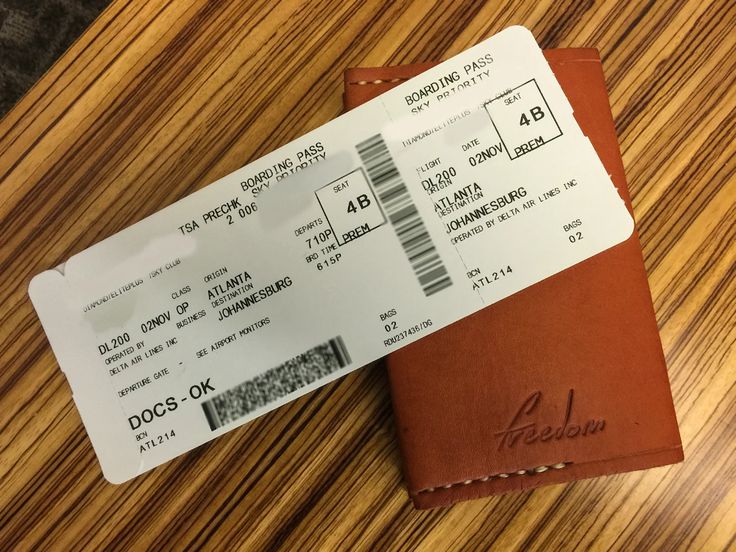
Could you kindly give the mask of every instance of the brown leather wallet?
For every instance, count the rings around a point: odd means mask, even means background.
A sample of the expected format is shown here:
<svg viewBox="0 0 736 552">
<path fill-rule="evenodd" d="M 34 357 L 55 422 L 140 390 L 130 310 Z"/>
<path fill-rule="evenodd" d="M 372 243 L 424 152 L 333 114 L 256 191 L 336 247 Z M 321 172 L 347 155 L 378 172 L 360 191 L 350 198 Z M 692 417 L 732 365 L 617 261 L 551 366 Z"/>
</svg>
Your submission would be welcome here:
<svg viewBox="0 0 736 552">
<path fill-rule="evenodd" d="M 390 355 L 387 361 L 397 430 L 409 492 L 417 508 L 431 508 L 469 499 L 550 484 L 658 466 L 682 461 L 683 453 L 662 350 L 637 233 L 628 240 Z M 577 121 L 591 141 L 630 211 L 631 205 L 599 56 L 595 49 L 546 50 L 545 55 L 573 107 Z M 349 110 L 427 69 L 432 63 L 399 67 L 350 69 L 345 72 L 345 105 Z"/>
</svg>

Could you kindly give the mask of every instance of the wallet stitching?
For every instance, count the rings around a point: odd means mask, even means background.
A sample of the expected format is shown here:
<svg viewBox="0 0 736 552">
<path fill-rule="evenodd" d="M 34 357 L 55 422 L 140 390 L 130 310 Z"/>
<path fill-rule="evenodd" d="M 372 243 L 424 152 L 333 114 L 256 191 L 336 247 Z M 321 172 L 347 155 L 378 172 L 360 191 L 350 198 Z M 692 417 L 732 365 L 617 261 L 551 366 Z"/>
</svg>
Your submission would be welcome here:
<svg viewBox="0 0 736 552">
<path fill-rule="evenodd" d="M 349 85 L 360 85 L 358 86 L 377 84 L 390 83 L 394 83 L 408 80 L 412 77 L 395 77 L 397 78 L 389 79 L 363 80 L 359 81 L 348 82 Z"/>
<path fill-rule="evenodd" d="M 347 85 L 357 85 L 359 86 L 375 84 L 390 84 L 410 80 L 414 76 L 401 76 L 396 78 L 388 79 L 362 80 L 358 81 L 349 81 Z M 573 58 L 575 59 L 557 61 L 556 63 L 561 64 L 587 62 L 600 63 L 600 59 L 580 58 Z"/>
<path fill-rule="evenodd" d="M 538 475 L 552 469 L 560 470 L 571 464 L 571 462 L 560 462 L 556 464 L 538 466 L 530 469 L 523 469 L 513 472 L 496 474 L 474 479 L 470 479 L 463 481 L 436 487 L 432 487 L 420 490 L 415 495 L 434 492 L 461 486 L 478 483 L 484 483 L 496 479 L 506 479 L 519 476 L 529 476 Z"/>
</svg>

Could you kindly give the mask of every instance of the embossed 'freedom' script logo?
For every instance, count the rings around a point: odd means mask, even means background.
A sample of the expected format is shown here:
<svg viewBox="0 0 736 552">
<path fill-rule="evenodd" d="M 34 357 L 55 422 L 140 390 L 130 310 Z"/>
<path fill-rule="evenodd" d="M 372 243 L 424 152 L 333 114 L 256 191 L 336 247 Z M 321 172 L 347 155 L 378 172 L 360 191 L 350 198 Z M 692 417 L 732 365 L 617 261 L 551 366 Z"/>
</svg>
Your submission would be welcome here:
<svg viewBox="0 0 736 552">
<path fill-rule="evenodd" d="M 529 444 L 553 440 L 569 439 L 589 436 L 601 431 L 605 428 L 605 419 L 590 419 L 582 423 L 571 422 L 573 412 L 574 390 L 571 389 L 568 394 L 567 406 L 564 418 L 559 426 L 543 425 L 536 420 L 526 421 L 533 417 L 541 401 L 542 395 L 541 391 L 534 392 L 525 400 L 505 430 L 495 433 L 500 440 L 498 450 L 505 447 L 512 448 L 518 443 Z"/>
</svg>

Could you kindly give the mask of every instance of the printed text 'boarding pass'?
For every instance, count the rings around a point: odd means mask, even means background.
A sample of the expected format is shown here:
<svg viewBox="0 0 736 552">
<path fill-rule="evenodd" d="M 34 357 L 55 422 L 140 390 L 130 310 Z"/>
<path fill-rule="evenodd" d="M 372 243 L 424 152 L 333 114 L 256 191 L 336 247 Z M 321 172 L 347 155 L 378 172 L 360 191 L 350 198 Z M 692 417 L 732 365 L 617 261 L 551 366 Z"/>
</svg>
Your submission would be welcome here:
<svg viewBox="0 0 736 552">
<path fill-rule="evenodd" d="M 574 120 L 570 106 L 530 32 L 514 26 L 362 106 L 187 197 L 69 259 L 64 265 L 34 277 L 29 292 L 73 395 L 108 481 L 123 482 L 332 380 L 620 242 L 632 233 L 633 222 L 590 144 Z"/>
</svg>

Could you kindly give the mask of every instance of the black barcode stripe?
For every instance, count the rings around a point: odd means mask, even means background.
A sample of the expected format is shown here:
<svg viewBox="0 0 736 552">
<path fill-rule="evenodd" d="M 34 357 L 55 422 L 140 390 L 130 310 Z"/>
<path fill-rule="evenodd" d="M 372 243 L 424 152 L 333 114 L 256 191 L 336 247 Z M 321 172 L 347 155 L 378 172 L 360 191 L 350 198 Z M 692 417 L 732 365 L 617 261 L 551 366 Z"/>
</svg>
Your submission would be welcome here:
<svg viewBox="0 0 736 552">
<path fill-rule="evenodd" d="M 225 425 L 237 420 L 262 407 L 334 372 L 349 365 L 352 361 L 342 336 L 337 336 L 296 356 L 277 366 L 272 368 L 201 403 L 209 428 L 214 431 Z"/>
<path fill-rule="evenodd" d="M 211 401 L 201 403 L 208 423 L 211 430 L 217 429 L 223 425 Z"/>
<path fill-rule="evenodd" d="M 347 366 L 351 361 L 349 354 L 343 340 L 341 336 L 337 336 L 329 341 L 330 346 L 331 346 L 341 368 Z"/>
<path fill-rule="evenodd" d="M 382 135 L 377 134 L 357 145 L 356 148 L 372 185 L 382 206 L 417 277 L 425 295 L 429 296 L 452 285 L 450 276 L 442 260 L 420 215 L 384 141 Z"/>
</svg>

